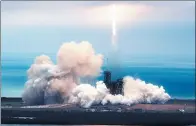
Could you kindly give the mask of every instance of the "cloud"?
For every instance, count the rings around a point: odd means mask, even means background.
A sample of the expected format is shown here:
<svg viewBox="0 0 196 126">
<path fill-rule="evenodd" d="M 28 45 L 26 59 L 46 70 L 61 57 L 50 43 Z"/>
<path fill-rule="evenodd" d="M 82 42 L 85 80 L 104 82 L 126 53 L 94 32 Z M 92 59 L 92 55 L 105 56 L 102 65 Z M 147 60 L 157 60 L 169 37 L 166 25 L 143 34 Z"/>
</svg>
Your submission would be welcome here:
<svg viewBox="0 0 196 126">
<path fill-rule="evenodd" d="M 115 3 L 116 5 L 116 13 L 117 21 L 118 25 L 125 25 L 134 23 L 147 22 L 167 22 L 194 21 L 195 7 L 194 2 L 150 2 L 144 2 L 146 1 L 140 2 L 108 2 L 84 2 L 80 1 L 74 2 L 66 1 L 62 1 L 54 2 L 56 1 L 28 2 L 22 1 L 15 2 L 11 1 L 7 2 L 5 0 L 2 4 L 2 26 L 8 26 L 41 25 L 70 26 L 90 26 L 94 27 L 107 26 L 111 27 L 112 18 L 111 5 Z"/>
</svg>

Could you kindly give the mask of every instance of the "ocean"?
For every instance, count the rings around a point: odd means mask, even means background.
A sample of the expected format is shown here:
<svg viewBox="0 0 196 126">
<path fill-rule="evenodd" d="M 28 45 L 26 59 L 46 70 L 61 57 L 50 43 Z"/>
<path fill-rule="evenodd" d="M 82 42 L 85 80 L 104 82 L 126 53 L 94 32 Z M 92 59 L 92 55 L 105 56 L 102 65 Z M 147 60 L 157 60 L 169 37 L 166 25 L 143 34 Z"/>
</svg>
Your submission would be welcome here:
<svg viewBox="0 0 196 126">
<path fill-rule="evenodd" d="M 145 58 L 130 58 L 126 59 L 120 60 L 118 68 L 111 68 L 109 64 L 105 63 L 102 68 L 102 70 L 112 70 L 112 76 L 114 80 L 126 76 L 132 76 L 136 78 L 139 78 L 144 81 L 156 85 L 163 86 L 167 92 L 172 98 L 195 99 L 195 65 L 194 61 L 184 60 L 174 60 L 174 61 L 167 59 L 153 59 L 155 60 L 150 59 L 146 60 Z M 25 56 L 3 55 L 1 61 L 1 77 L 2 81 L 1 93 L 1 97 L 21 97 L 24 87 L 24 85 L 27 79 L 27 71 L 30 66 L 33 62 L 34 58 L 37 55 Z M 0 124 L 3 126 L 21 126 L 16 124 L 10 125 L 12 124 Z M 103 80 L 103 73 L 95 79 L 99 80 Z M 43 126 L 41 125 L 31 125 L 34 126 Z M 52 56 L 52 59 L 55 60 L 54 56 Z M 28 125 L 23 125 L 26 126 Z"/>
<path fill-rule="evenodd" d="M 175 60 L 171 58 L 169 59 L 160 59 L 162 60 L 156 59 L 152 60 L 143 58 L 128 58 L 126 59 L 120 60 L 118 68 L 110 68 L 109 64 L 104 64 L 102 70 L 108 70 L 108 69 L 112 71 L 112 76 L 114 80 L 126 76 L 132 76 L 136 78 L 139 78 L 144 81 L 156 85 L 163 86 L 172 98 L 176 98 L 191 99 L 195 98 L 195 64 L 193 60 Z M 35 55 L 27 56 L 2 55 L 1 63 L 2 83 L 1 93 L 1 97 L 21 97 L 24 87 L 24 85 L 27 79 L 27 71 L 30 66 L 33 62 Z M 103 74 L 96 78 L 98 80 L 103 80 Z M 52 56 L 52 59 L 55 60 L 54 56 Z"/>
</svg>

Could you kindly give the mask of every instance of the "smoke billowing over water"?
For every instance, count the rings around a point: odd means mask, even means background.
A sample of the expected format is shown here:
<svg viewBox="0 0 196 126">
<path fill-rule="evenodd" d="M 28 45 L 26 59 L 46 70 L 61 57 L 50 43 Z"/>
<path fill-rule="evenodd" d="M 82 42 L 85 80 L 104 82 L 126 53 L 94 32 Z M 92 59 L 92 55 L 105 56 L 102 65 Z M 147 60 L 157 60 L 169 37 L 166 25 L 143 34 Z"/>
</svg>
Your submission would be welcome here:
<svg viewBox="0 0 196 126">
<path fill-rule="evenodd" d="M 100 54 L 96 54 L 92 46 L 89 42 L 83 41 L 84 42 L 77 43 L 73 42 L 65 43 L 61 46 L 57 54 L 57 64 L 54 64 L 51 60 L 49 56 L 43 55 L 36 57 L 34 62 L 31 66 L 27 72 L 28 76 L 28 80 L 25 85 L 25 89 L 22 96 L 24 102 L 28 105 L 40 105 L 44 104 L 67 103 L 71 103 L 78 104 L 82 106 L 87 108 L 94 104 L 105 104 L 109 103 L 114 104 L 125 104 L 129 105 L 137 103 L 152 103 L 156 102 L 163 103 L 170 99 L 170 97 L 165 91 L 163 87 L 159 87 L 150 83 L 146 83 L 140 79 L 136 79 L 130 76 L 123 77 L 123 95 L 114 95 L 110 94 L 105 84 L 101 81 L 96 82 L 96 86 L 92 86 L 91 84 L 85 84 L 80 81 L 83 78 L 93 78 L 100 75 L 101 71 L 102 73 L 101 67 L 103 63 L 103 56 Z"/>
</svg>

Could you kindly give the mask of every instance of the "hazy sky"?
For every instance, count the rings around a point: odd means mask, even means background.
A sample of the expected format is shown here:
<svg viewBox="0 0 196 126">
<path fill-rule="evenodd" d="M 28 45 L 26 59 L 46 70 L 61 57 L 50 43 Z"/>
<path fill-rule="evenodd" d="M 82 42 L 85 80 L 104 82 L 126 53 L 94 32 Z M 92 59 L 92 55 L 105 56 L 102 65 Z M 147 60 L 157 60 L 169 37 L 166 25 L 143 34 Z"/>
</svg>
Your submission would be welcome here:
<svg viewBox="0 0 196 126">
<path fill-rule="evenodd" d="M 2 49 L 3 55 L 9 53 L 20 53 L 24 54 L 33 53 L 50 53 L 55 54 L 60 46 L 63 42 L 87 40 L 92 43 L 97 52 L 106 54 L 111 46 L 111 37 L 112 29 L 111 31 L 112 18 L 111 5 L 116 4 L 117 40 L 119 50 L 122 55 L 134 55 L 138 56 L 147 55 L 155 55 L 159 56 L 163 55 L 182 56 L 187 56 L 194 57 L 195 47 L 195 3 L 189 1 L 185 2 L 157 1 L 150 2 L 144 1 L 139 2 L 131 1 L 133 2 L 104 1 L 100 2 L 86 1 L 87 2 L 77 1 L 72 2 L 66 1 L 36 1 L 32 2 L 18 1 L 2 1 L 1 24 L 2 34 L 1 32 Z"/>
<path fill-rule="evenodd" d="M 132 2 L 124 1 L 125 2 L 117 1 L 84 1 L 86 2 L 78 1 L 14 1 L 1 1 L 1 38 L 2 74 L 3 91 L 2 96 L 20 96 L 23 89 L 26 76 L 26 69 L 32 63 L 35 56 L 43 54 L 48 54 L 55 60 L 55 55 L 63 42 L 78 41 L 86 40 L 90 42 L 98 53 L 106 55 L 111 51 L 112 27 L 112 13 L 111 8 L 114 3 L 116 6 L 116 18 L 117 40 L 120 58 L 125 58 L 122 64 L 133 67 L 134 66 L 150 66 L 145 60 L 152 62 L 152 67 L 161 65 L 163 67 L 187 67 L 195 68 L 195 3 L 188 1 L 185 2 L 181 1 L 150 1 L 130 1 Z M 179 79 L 174 79 L 178 85 Z M 116 53 L 114 58 L 118 60 Z M 136 56 L 136 60 L 132 58 L 132 56 Z M 24 58 L 26 60 L 20 60 L 20 58 Z M 175 74 L 170 76 L 175 78 Z"/>
</svg>

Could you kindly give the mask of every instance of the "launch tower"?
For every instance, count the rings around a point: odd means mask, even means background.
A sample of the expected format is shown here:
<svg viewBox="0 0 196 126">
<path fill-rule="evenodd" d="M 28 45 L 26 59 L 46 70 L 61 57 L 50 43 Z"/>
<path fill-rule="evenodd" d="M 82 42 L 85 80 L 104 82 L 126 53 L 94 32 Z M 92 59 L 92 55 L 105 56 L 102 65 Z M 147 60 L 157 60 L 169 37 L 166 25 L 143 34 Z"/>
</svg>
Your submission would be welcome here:
<svg viewBox="0 0 196 126">
<path fill-rule="evenodd" d="M 111 72 L 109 71 L 104 71 L 104 83 L 105 83 L 107 88 L 109 89 L 111 94 L 122 94 L 123 92 L 123 79 L 122 78 L 118 79 L 115 81 L 111 81 Z"/>
</svg>

